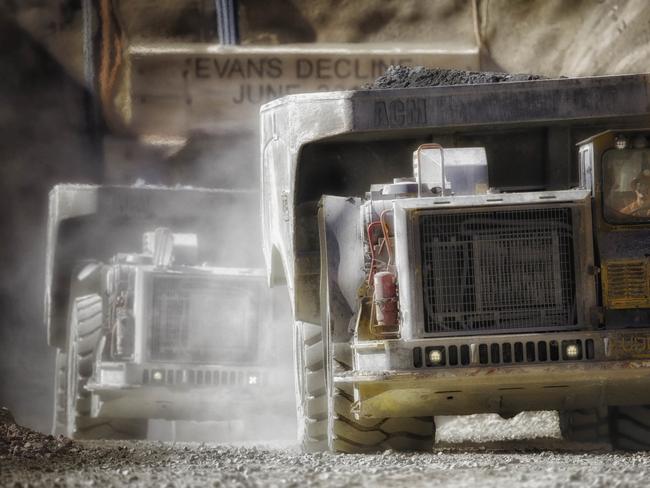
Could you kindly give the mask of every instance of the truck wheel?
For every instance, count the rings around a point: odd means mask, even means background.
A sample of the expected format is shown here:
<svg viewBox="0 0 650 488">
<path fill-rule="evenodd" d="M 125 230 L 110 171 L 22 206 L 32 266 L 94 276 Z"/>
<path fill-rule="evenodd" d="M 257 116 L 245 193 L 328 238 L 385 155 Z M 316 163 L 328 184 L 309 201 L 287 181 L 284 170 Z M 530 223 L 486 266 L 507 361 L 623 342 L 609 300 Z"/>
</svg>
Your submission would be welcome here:
<svg viewBox="0 0 650 488">
<path fill-rule="evenodd" d="M 435 423 L 433 417 L 398 417 L 378 419 L 365 419 L 357 420 L 352 413 L 353 399 L 352 385 L 333 388 L 333 399 L 332 437 L 331 444 L 334 451 L 349 453 L 369 453 L 391 449 L 397 451 L 431 451 L 435 442 Z M 350 369 L 345 365 L 335 360 L 336 367 L 343 369 Z"/>
<path fill-rule="evenodd" d="M 335 388 L 332 400 L 333 414 L 329 415 L 328 400 L 323 357 L 322 329 L 313 323 L 296 322 L 295 333 L 298 404 L 298 419 L 299 439 L 305 452 L 325 451 L 330 447 L 335 451 L 350 453 L 361 453 L 382 451 L 387 449 L 400 450 L 432 450 L 435 439 L 435 426 L 433 417 L 414 418 L 410 417 L 377 419 L 359 421 L 355 419 L 351 411 L 353 401 L 351 388 Z"/>
<path fill-rule="evenodd" d="M 324 451 L 328 449 L 328 406 L 323 355 L 322 331 L 320 327 L 314 324 L 302 322 L 295 322 L 294 333 L 294 349 L 296 380 L 298 435 L 303 451 L 308 452 Z"/>
<path fill-rule="evenodd" d="M 67 362 L 66 414 L 67 419 L 66 432 L 69 437 L 77 439 L 135 439 L 146 438 L 147 421 L 143 420 L 95 418 L 90 417 L 91 403 L 91 397 L 89 392 L 84 389 L 92 373 L 96 348 L 102 335 L 103 316 L 102 311 L 102 299 L 97 293 L 73 298 L 70 314 Z"/>
<path fill-rule="evenodd" d="M 586 443 L 610 443 L 610 418 L 607 407 L 573 410 L 559 412 L 560 422 L 560 428 L 563 438 L 568 441 Z"/>
<path fill-rule="evenodd" d="M 54 399 L 53 420 L 52 435 L 58 435 L 65 434 L 66 426 L 66 390 L 67 368 L 67 358 L 65 352 L 58 348 L 56 352 L 55 367 L 54 390 Z"/>
<path fill-rule="evenodd" d="M 630 451 L 645 451 L 650 450 L 650 405 L 644 405 L 640 406 L 611 407 L 610 411 L 612 431 L 613 444 L 615 448 Z"/>
</svg>

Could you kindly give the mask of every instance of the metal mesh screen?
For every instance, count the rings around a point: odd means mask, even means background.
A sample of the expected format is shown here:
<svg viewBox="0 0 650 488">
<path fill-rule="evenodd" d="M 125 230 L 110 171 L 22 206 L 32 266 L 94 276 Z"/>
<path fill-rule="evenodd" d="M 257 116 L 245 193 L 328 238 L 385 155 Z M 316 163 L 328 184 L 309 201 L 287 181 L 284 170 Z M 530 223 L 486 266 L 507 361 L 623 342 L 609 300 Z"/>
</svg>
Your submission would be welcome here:
<svg viewBox="0 0 650 488">
<path fill-rule="evenodd" d="M 457 213 L 435 213 L 421 214 L 419 218 L 422 271 L 422 290 L 425 333 L 497 332 L 512 329 L 535 329 L 576 325 L 572 214 L 570 208 L 542 208 L 538 209 L 511 209 Z"/>
<path fill-rule="evenodd" d="M 256 334 L 255 328 L 257 323 L 255 292 L 259 285 L 239 281 L 222 277 L 207 277 L 160 275 L 153 279 L 153 296 L 151 312 L 151 325 L 149 343 L 151 360 L 196 363 L 238 364 L 248 361 L 254 353 L 253 347 Z"/>
</svg>

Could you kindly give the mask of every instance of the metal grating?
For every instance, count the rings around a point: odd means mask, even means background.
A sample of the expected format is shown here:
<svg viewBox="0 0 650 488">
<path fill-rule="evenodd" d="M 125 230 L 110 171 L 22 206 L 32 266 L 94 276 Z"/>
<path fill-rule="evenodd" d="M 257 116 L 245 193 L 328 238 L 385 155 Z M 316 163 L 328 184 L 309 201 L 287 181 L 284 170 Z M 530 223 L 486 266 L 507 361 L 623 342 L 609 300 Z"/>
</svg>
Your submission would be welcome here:
<svg viewBox="0 0 650 488">
<path fill-rule="evenodd" d="M 576 324 L 572 213 L 570 208 L 500 209 L 451 213 L 433 212 L 420 215 L 419 222 L 425 333 L 435 334 L 446 333 L 496 332 L 514 329 L 540 329 L 572 326 Z"/>
<path fill-rule="evenodd" d="M 474 348 L 467 344 L 457 345 L 442 345 L 413 348 L 413 366 L 417 368 L 428 367 L 456 367 L 486 365 L 499 365 L 525 363 L 543 363 L 565 361 L 595 360 L 596 356 L 595 344 L 593 339 L 577 339 L 563 340 L 549 339 L 534 341 L 506 341 L 498 343 L 486 343 L 474 344 Z M 440 351 L 441 361 L 435 364 L 431 362 L 428 356 L 432 350 Z M 569 357 L 566 350 L 569 345 L 574 346 L 576 353 L 575 357 Z M 423 350 L 425 360 L 422 362 Z M 474 350 L 474 355 L 469 351 Z"/>
<path fill-rule="evenodd" d="M 618 260 L 607 262 L 603 267 L 603 283 L 605 304 L 607 308 L 618 309 L 645 307 L 650 306 L 650 281 L 648 275 L 647 260 Z"/>
<path fill-rule="evenodd" d="M 221 276 L 208 277 L 162 274 L 154 277 L 153 282 L 150 322 L 149 345 L 150 360 L 157 361 L 192 363 L 237 364 L 249 363 L 255 356 L 257 319 L 254 292 L 258 285 L 234 279 L 227 280 Z"/>
<path fill-rule="evenodd" d="M 259 371 L 213 370 L 167 368 L 157 369 L 144 368 L 142 372 L 142 380 L 143 384 L 187 385 L 196 386 L 235 386 L 258 385 L 267 384 L 267 374 Z M 162 379 L 157 382 L 154 378 L 155 373 L 161 374 Z"/>
</svg>

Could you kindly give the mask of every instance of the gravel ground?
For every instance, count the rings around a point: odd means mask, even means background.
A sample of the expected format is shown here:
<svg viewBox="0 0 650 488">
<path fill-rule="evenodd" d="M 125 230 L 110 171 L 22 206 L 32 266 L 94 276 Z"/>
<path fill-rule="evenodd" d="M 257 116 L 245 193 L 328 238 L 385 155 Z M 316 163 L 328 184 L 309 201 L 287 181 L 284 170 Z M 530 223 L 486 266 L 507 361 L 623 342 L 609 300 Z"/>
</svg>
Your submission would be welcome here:
<svg viewBox="0 0 650 488">
<path fill-rule="evenodd" d="M 434 483 L 452 487 L 469 486 L 495 487 L 514 482 L 518 486 L 530 487 L 567 486 L 613 487 L 647 487 L 650 470 L 650 457 L 645 454 L 627 454 L 602 451 L 589 452 L 570 450 L 542 442 L 527 441 L 520 444 L 452 447 L 441 447 L 432 453 L 420 454 L 386 452 L 376 455 L 301 454 L 295 447 L 269 446 L 239 447 L 235 446 L 136 442 L 78 443 L 66 453 L 45 459 L 28 459 L 4 456 L 0 460 L 0 485 L 12 487 L 45 486 L 161 486 L 167 487 L 212 486 L 382 486 L 400 487 L 430 486 Z"/>
<path fill-rule="evenodd" d="M 453 487 L 469 486 L 502 487 L 509 483 L 525 487 L 637 487 L 647 487 L 650 468 L 650 455 L 611 452 L 604 446 L 584 446 L 568 445 L 557 438 L 556 420 L 551 413 L 521 415 L 507 421 L 490 416 L 440 419 L 439 443 L 432 453 L 399 453 L 388 451 L 375 455 L 301 454 L 296 446 L 285 444 L 261 445 L 224 445 L 216 444 L 108 441 L 82 442 L 40 434 L 14 424 L 9 415 L 0 416 L 0 486 L 15 487 L 159 486 L 163 487 L 226 486 L 376 486 L 407 487 L 439 485 Z M 544 435 L 543 439 L 512 440 L 512 431 L 521 436 Z M 508 440 L 476 442 L 494 437 Z M 475 440 L 467 443 L 467 435 Z"/>
</svg>

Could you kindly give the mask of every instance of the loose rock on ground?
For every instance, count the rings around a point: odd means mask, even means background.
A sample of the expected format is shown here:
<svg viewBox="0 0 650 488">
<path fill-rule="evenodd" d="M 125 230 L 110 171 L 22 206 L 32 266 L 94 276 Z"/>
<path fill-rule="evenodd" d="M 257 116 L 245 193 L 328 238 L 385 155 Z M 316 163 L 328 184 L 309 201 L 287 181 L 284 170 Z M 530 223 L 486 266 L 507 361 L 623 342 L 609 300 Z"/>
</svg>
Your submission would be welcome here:
<svg viewBox="0 0 650 488">
<path fill-rule="evenodd" d="M 478 445 L 439 445 L 430 453 L 400 453 L 389 451 L 372 455 L 351 455 L 324 453 L 304 454 L 295 446 L 279 445 L 233 446 L 214 444 L 104 441 L 82 442 L 40 434 L 15 424 L 8 413 L 0 412 L 0 486 L 19 487 L 158 486 L 165 487 L 210 486 L 284 486 L 288 487 L 371 486 L 412 487 L 436 485 L 454 487 L 474 486 L 497 487 L 512 485 L 526 487 L 611 487 L 646 487 L 650 469 L 650 456 L 644 453 L 633 454 L 608 451 L 604 446 L 597 446 L 590 451 L 567 445 L 556 439 L 510 441 Z"/>
</svg>

